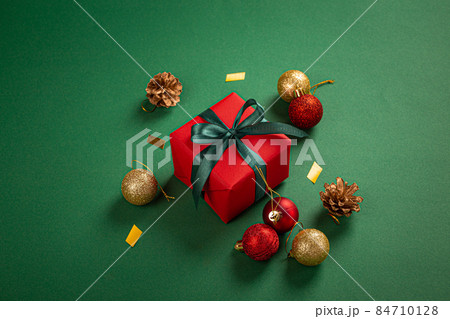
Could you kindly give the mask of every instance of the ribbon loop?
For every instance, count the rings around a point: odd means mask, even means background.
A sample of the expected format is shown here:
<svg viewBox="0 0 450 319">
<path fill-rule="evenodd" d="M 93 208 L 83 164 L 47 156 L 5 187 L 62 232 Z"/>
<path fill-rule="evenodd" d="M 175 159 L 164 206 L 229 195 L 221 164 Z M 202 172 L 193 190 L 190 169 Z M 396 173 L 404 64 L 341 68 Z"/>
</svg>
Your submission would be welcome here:
<svg viewBox="0 0 450 319">
<path fill-rule="evenodd" d="M 194 159 L 191 176 L 191 181 L 193 184 L 193 193 L 195 205 L 197 207 L 199 199 L 202 195 L 202 190 L 212 171 L 225 150 L 230 146 L 230 141 L 235 139 L 238 152 L 255 173 L 255 179 L 257 183 L 261 185 L 265 184 L 266 177 L 266 165 L 263 159 L 254 151 L 240 140 L 245 136 L 250 135 L 283 134 L 301 138 L 309 135 L 296 127 L 284 123 L 268 122 L 264 119 L 264 109 L 253 99 L 249 99 L 243 105 L 236 116 L 231 129 L 210 109 L 206 110 L 198 116 L 210 123 L 199 123 L 192 126 L 191 131 L 191 141 L 197 144 L 211 144 L 196 155 Z M 255 202 L 264 196 L 265 192 L 261 187 L 255 186 Z M 255 105 L 254 111 L 248 117 L 241 121 L 243 115 L 246 109 Z"/>
</svg>

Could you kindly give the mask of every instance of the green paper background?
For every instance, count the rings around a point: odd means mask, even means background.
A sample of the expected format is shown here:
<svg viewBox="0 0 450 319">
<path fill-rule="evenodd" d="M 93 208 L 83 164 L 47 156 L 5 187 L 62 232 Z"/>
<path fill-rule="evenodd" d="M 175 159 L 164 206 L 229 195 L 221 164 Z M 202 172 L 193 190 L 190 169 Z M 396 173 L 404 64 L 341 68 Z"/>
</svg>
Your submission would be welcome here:
<svg viewBox="0 0 450 319">
<path fill-rule="evenodd" d="M 119 184 L 129 170 L 125 163 L 125 141 L 145 128 L 168 134 L 190 119 L 179 107 L 148 114 L 138 108 L 149 78 L 72 0 L 3 2 L 1 6 L 1 97 L 0 298 L 4 300 L 75 300 L 128 246 L 124 241 L 133 224 L 144 230 L 154 222 L 169 205 L 162 196 L 146 207 L 133 207 L 122 198 Z M 448 190 L 449 186 L 448 102 L 449 1 L 379 0 L 307 73 L 312 83 L 334 78 L 336 83 L 322 87 L 316 93 L 324 106 L 324 116 L 320 124 L 309 132 L 325 161 L 324 170 L 315 185 L 305 178 L 312 162 L 290 167 L 290 176 L 276 191 L 297 201 L 304 226 L 321 229 L 330 239 L 332 257 L 377 300 L 449 300 Z M 234 90 L 245 99 L 254 98 L 267 108 L 277 97 L 277 78 L 288 69 L 305 70 L 371 4 L 373 0 L 331 1 L 152 1 L 79 1 L 82 6 L 151 74 L 170 70 L 183 83 L 182 106 L 194 116 Z M 260 222 L 264 199 L 226 226 L 203 201 L 196 211 L 189 191 L 80 300 L 366 300 L 370 299 L 330 257 L 318 267 L 308 268 L 286 258 L 283 235 L 279 252 L 269 262 L 256 262 L 232 249 L 249 225 Z M 336 176 L 359 184 L 364 201 L 360 212 L 336 226 L 323 210 L 318 194 L 325 182 L 333 182 Z M 171 163 L 158 171 L 157 176 L 169 194 L 179 197 L 186 187 L 174 177 Z M 280 100 L 267 113 L 268 120 L 288 122 L 287 103 Z M 246 71 L 246 81 L 224 83 L 226 73 Z M 302 142 L 291 150 L 292 165 L 300 152 Z M 164 157 L 164 151 L 154 152 L 158 161 Z"/>
</svg>

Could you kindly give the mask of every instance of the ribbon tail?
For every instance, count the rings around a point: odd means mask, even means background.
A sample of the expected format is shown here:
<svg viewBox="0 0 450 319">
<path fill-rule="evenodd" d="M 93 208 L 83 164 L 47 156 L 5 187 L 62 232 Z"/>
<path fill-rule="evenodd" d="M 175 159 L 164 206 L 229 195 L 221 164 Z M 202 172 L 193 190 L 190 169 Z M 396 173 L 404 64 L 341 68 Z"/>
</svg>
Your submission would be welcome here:
<svg viewBox="0 0 450 319">
<path fill-rule="evenodd" d="M 193 183 L 193 196 L 196 209 L 197 209 L 199 200 L 201 197 L 203 188 L 207 181 L 213 169 L 219 160 L 222 156 L 224 151 L 228 148 L 229 140 L 224 140 L 223 143 L 213 144 L 209 146 L 199 153 L 194 159 L 191 177 L 191 183 Z"/>
<path fill-rule="evenodd" d="M 236 138 L 236 143 L 237 149 L 241 156 L 253 170 L 255 175 L 255 201 L 259 200 L 264 196 L 266 191 L 264 185 L 264 181 L 258 171 L 258 166 L 261 170 L 265 177 L 266 175 L 266 165 L 264 161 L 257 153 L 252 150 L 240 140 Z"/>
</svg>

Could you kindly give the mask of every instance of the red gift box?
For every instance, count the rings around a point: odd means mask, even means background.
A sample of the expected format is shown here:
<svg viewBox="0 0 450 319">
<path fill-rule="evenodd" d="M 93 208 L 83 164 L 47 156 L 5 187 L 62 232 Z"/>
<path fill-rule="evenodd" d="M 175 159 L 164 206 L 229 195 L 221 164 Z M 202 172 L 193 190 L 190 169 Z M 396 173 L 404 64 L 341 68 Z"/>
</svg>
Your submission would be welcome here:
<svg viewBox="0 0 450 319">
<path fill-rule="evenodd" d="M 255 187 L 260 187 L 255 184 L 255 173 L 238 153 L 233 143 L 224 153 L 213 169 L 203 189 L 205 200 L 209 205 L 226 224 L 255 202 Z M 271 134 L 269 135 L 248 135 L 241 139 L 246 145 L 259 154 L 266 164 L 266 177 L 269 187 L 274 188 L 289 176 L 289 160 L 291 140 L 285 134 Z M 209 145 L 195 145 L 191 140 L 191 127 L 198 123 L 208 123 L 198 115 L 194 120 L 188 122 L 170 134 L 171 148 L 174 167 L 174 175 L 192 189 L 191 175 L 194 156 Z M 245 101 L 234 92 L 209 108 L 230 128 Z M 243 114 L 241 122 L 255 111 L 250 107 Z M 237 154 L 235 161 L 231 160 L 233 154 Z"/>
</svg>

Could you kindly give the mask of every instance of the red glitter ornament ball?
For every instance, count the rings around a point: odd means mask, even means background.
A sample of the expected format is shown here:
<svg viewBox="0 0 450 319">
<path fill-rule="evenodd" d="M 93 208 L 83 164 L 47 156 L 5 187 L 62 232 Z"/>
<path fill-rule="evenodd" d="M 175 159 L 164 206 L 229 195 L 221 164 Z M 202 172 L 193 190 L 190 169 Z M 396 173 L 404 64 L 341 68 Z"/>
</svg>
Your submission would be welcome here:
<svg viewBox="0 0 450 319">
<path fill-rule="evenodd" d="M 235 246 L 236 250 L 243 251 L 251 258 L 258 261 L 261 261 L 269 259 L 276 253 L 279 247 L 279 239 L 276 231 L 269 226 L 264 224 L 256 224 L 249 227 L 245 232 L 241 241 L 238 241 Z"/>
<path fill-rule="evenodd" d="M 289 106 L 289 117 L 292 123 L 296 126 L 302 129 L 306 129 L 311 128 L 318 124 L 322 118 L 323 112 L 323 108 L 321 103 L 318 98 L 314 96 L 309 94 L 305 94 L 292 100 Z"/>
<path fill-rule="evenodd" d="M 280 234 L 285 233 L 292 229 L 298 220 L 299 218 L 299 212 L 297 207 L 293 201 L 285 197 L 277 197 L 270 201 L 264 206 L 263 212 L 263 219 L 265 224 L 270 226 L 276 230 Z"/>
</svg>

